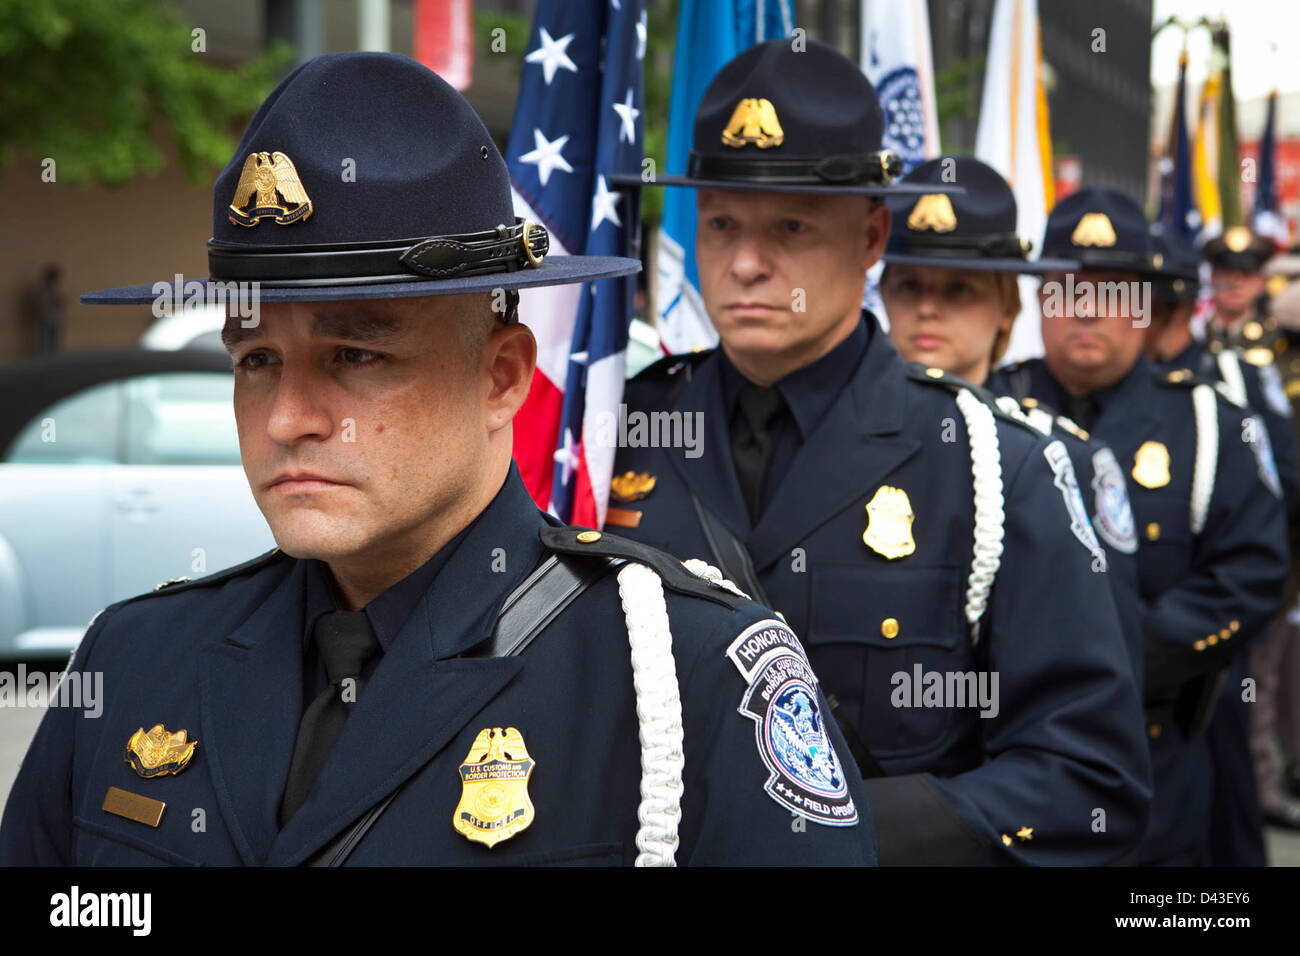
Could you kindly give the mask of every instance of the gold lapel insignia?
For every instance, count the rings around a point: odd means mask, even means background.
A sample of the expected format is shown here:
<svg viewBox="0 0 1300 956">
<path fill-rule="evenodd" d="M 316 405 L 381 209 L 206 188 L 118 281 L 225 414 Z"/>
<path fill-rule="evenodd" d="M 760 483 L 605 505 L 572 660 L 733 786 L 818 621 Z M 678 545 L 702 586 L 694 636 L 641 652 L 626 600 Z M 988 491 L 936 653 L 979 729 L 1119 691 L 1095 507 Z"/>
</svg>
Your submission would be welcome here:
<svg viewBox="0 0 1300 956">
<path fill-rule="evenodd" d="M 462 780 L 462 795 L 453 815 L 453 827 L 469 840 L 482 843 L 490 848 L 524 830 L 533 822 L 536 813 L 526 788 L 535 763 L 529 755 L 520 732 L 512 727 L 485 728 L 478 733 L 459 772 Z"/>
<path fill-rule="evenodd" d="M 1111 247 L 1116 244 L 1117 238 L 1112 224 L 1107 215 L 1103 213 L 1087 213 L 1079 221 L 1071 237 L 1072 244 L 1078 246 Z"/>
<path fill-rule="evenodd" d="M 263 218 L 273 218 L 277 224 L 286 225 L 305 220 L 310 217 L 313 207 L 292 161 L 283 152 L 251 152 L 244 164 L 229 211 L 229 219 L 233 224 L 255 228 Z"/>
<path fill-rule="evenodd" d="M 614 501 L 621 503 L 628 503 L 644 499 L 653 491 L 657 480 L 655 476 L 645 472 L 637 473 L 629 471 L 621 475 L 614 476 L 611 480 L 610 486 L 611 496 Z"/>
<path fill-rule="evenodd" d="M 942 194 L 925 194 L 918 200 L 907 220 L 907 226 L 910 230 L 919 231 L 949 232 L 956 228 L 957 222 L 949 196 Z"/>
<path fill-rule="evenodd" d="M 168 732 L 162 724 L 156 724 L 147 732 L 141 727 L 130 738 L 125 749 L 125 759 L 139 776 L 146 779 L 166 774 L 176 774 L 184 770 L 193 755 L 197 742 L 188 740 L 186 730 L 182 729 L 174 733 Z"/>
<path fill-rule="evenodd" d="M 863 542 L 885 558 L 893 560 L 912 554 L 916 547 L 911 531 L 914 515 L 906 492 L 900 488 L 882 485 L 865 507 L 868 514 L 868 525 L 863 534 Z"/>
<path fill-rule="evenodd" d="M 1170 457 L 1167 447 L 1162 443 L 1155 441 L 1147 441 L 1140 446 L 1134 457 L 1134 463 L 1131 474 L 1135 480 L 1144 487 L 1151 489 L 1163 487 L 1170 482 Z"/>
<path fill-rule="evenodd" d="M 721 135 L 722 144 L 739 148 L 751 143 L 763 149 L 780 146 L 785 136 L 772 103 L 767 98 L 743 98 L 738 104 Z"/>
</svg>

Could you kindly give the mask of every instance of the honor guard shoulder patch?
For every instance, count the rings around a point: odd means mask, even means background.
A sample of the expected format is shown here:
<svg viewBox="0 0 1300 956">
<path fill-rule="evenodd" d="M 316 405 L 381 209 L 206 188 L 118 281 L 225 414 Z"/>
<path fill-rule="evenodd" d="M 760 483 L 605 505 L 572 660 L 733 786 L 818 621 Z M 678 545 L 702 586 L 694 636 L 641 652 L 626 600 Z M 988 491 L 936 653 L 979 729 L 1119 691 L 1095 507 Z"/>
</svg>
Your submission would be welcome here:
<svg viewBox="0 0 1300 956">
<path fill-rule="evenodd" d="M 1050 442 L 1044 449 L 1044 455 L 1054 475 L 1054 483 L 1061 493 L 1070 521 L 1070 531 L 1092 556 L 1102 558 L 1104 568 L 1105 558 L 1087 513 L 1069 454 L 1063 442 L 1058 439 Z"/>
<path fill-rule="evenodd" d="M 726 652 L 748 684 L 737 712 L 754 721 L 758 753 L 770 775 L 763 788 L 775 801 L 792 813 L 817 823 L 830 826 L 852 826 L 858 822 L 858 813 L 850 795 L 846 774 L 827 732 L 817 692 L 817 682 L 800 642 L 787 625 L 772 618 L 752 624 L 731 643 Z"/>
<path fill-rule="evenodd" d="M 1263 397 L 1270 410 L 1279 416 L 1288 418 L 1292 417 L 1292 409 L 1280 374 L 1275 364 L 1268 364 L 1259 367 L 1259 376 Z"/>
<path fill-rule="evenodd" d="M 1093 479 L 1091 483 L 1094 493 L 1095 511 L 1092 522 L 1096 534 L 1117 551 L 1127 554 L 1136 553 L 1137 541 L 1135 523 L 1122 470 L 1112 450 L 1108 447 L 1103 447 L 1092 454 Z"/>
<path fill-rule="evenodd" d="M 1261 482 L 1277 497 L 1282 497 L 1279 474 L 1277 470 L 1267 427 L 1261 418 L 1253 416 L 1244 419 L 1244 428 L 1249 429 L 1252 438 L 1248 442 L 1256 458 L 1257 470 Z"/>
</svg>

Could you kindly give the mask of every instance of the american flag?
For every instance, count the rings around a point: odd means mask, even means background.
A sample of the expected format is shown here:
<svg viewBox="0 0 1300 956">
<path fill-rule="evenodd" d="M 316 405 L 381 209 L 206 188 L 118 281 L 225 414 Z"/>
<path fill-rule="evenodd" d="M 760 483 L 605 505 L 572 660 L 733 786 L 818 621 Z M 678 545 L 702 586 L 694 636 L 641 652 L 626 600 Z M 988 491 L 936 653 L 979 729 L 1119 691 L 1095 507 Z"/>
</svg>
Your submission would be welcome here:
<svg viewBox="0 0 1300 956">
<path fill-rule="evenodd" d="M 541 0 L 536 13 L 506 156 L 513 187 L 516 214 L 544 223 L 550 233 L 550 254 L 625 255 L 639 227 L 635 198 L 611 188 L 608 177 L 615 172 L 639 172 L 643 151 L 642 91 L 646 33 L 644 0 Z M 626 345 L 636 286 L 635 275 L 585 284 L 523 290 L 519 317 L 532 328 L 539 345 L 538 365 L 528 400 L 514 420 L 514 457 L 536 503 L 569 523 L 599 527 L 604 520 L 615 449 L 608 440 L 610 415 L 616 415 L 623 390 Z"/>
</svg>

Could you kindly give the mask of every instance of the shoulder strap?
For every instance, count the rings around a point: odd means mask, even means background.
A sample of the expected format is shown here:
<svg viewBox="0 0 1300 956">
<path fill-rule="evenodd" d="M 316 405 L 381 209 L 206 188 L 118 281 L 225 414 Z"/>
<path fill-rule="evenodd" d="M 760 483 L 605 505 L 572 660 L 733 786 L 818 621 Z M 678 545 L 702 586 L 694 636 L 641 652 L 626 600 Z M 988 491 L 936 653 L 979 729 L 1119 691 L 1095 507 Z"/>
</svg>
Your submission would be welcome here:
<svg viewBox="0 0 1300 956">
<path fill-rule="evenodd" d="M 1217 360 L 1218 368 L 1222 376 L 1226 395 L 1234 404 L 1244 407 L 1248 404 L 1246 387 L 1237 352 L 1232 349 L 1226 349 L 1218 353 Z"/>
<path fill-rule="evenodd" d="M 468 657 L 515 656 L 522 652 L 543 629 L 582 593 L 609 571 L 623 562 L 600 557 L 590 558 L 553 553 L 507 597 L 491 637 L 463 655 Z M 305 863 L 311 867 L 340 867 L 375 822 L 408 781 L 404 782 Z"/>
</svg>

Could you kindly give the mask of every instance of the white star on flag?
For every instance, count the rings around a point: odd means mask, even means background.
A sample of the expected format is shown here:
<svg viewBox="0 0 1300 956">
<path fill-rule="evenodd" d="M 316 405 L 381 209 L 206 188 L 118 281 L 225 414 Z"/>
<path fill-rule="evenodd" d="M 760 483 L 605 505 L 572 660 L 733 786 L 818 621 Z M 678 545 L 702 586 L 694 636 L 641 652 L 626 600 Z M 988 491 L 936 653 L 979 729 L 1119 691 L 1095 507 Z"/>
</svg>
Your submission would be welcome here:
<svg viewBox="0 0 1300 956">
<path fill-rule="evenodd" d="M 612 222 L 616 227 L 622 227 L 617 211 L 617 202 L 622 193 L 612 192 L 608 189 L 605 178 L 602 174 L 598 177 L 596 190 L 592 202 L 593 216 L 590 229 L 593 231 L 604 221 Z"/>
<path fill-rule="evenodd" d="M 553 457 L 556 462 L 562 464 L 562 483 L 567 485 L 571 479 L 573 472 L 577 467 L 579 462 L 579 457 L 574 447 L 572 431 L 566 428 L 562 447 L 556 450 Z"/>
<path fill-rule="evenodd" d="M 548 141 L 539 129 L 534 129 L 535 149 L 518 157 L 521 162 L 532 164 L 538 166 L 538 174 L 542 187 L 546 186 L 553 170 L 557 168 L 572 174 L 572 168 L 562 154 L 562 150 L 569 139 L 568 135 L 562 136 L 553 141 Z"/>
<path fill-rule="evenodd" d="M 641 15 L 640 19 L 636 25 L 637 45 L 637 51 L 636 55 L 638 60 L 643 60 L 645 55 L 647 34 L 647 11 L 643 9 Z"/>
<path fill-rule="evenodd" d="M 574 363 L 583 365 L 587 364 L 589 357 L 589 353 L 586 351 L 578 351 L 580 352 L 575 352 L 570 355 L 570 361 Z"/>
<path fill-rule="evenodd" d="M 552 38 L 545 27 L 540 27 L 540 46 L 524 58 L 527 63 L 542 63 L 545 83 L 549 86 L 558 69 L 562 68 L 577 73 L 578 69 L 565 51 L 577 34 L 570 34 L 557 40 Z"/>
<path fill-rule="evenodd" d="M 635 144 L 635 120 L 640 115 L 640 111 L 632 106 L 633 98 L 633 91 L 629 86 L 624 103 L 615 102 L 610 105 L 619 116 L 621 120 L 621 124 L 619 142 L 627 141 Z"/>
</svg>

